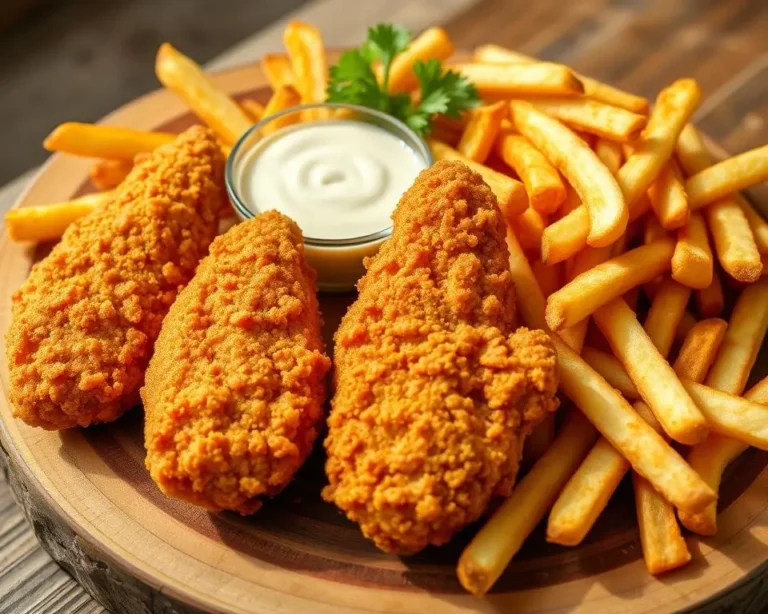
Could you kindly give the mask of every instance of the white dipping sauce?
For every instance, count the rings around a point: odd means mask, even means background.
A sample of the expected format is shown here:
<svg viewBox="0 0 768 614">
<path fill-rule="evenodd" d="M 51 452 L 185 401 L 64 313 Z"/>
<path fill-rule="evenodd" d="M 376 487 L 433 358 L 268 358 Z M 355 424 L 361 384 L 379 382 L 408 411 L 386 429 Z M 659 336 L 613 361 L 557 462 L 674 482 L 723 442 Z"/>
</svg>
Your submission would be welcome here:
<svg viewBox="0 0 768 614">
<path fill-rule="evenodd" d="M 409 188 L 420 171 L 427 167 L 425 161 L 401 139 L 376 125 L 352 120 L 329 120 L 291 125 L 264 137 L 246 154 L 238 180 L 238 191 L 246 206 L 255 213 L 276 209 L 297 221 L 306 239 L 349 239 L 373 234 L 391 226 L 391 215 L 403 193 Z"/>
</svg>

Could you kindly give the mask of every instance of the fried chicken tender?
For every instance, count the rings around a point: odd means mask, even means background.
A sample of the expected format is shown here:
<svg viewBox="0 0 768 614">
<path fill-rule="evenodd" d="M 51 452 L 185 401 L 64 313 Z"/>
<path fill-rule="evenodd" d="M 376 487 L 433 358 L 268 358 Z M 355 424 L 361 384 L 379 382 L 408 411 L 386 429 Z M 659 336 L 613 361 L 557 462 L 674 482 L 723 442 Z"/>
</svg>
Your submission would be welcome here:
<svg viewBox="0 0 768 614">
<path fill-rule="evenodd" d="M 301 231 L 291 219 L 272 211 L 240 224 L 215 240 L 192 281 L 180 294 L 164 322 L 142 391 L 146 415 L 145 436 L 147 468 L 164 493 L 213 510 L 231 509 L 244 514 L 258 510 L 262 497 L 276 495 L 290 480 L 311 450 L 323 412 L 325 393 L 324 379 L 331 362 L 324 354 L 314 272 L 305 261 Z"/>
<path fill-rule="evenodd" d="M 52 430 L 112 421 L 139 401 L 138 392 L 163 319 L 181 287 L 186 284 L 216 234 L 219 213 L 226 202 L 223 177 L 224 161 L 212 132 L 195 126 L 137 164 L 109 202 L 71 225 L 47 258 L 35 265 L 26 281 L 13 296 L 11 325 L 6 340 L 14 414 L 30 425 Z"/>
<path fill-rule="evenodd" d="M 505 223 L 491 191 L 478 175 L 459 162 L 444 161 L 423 172 L 401 200 L 394 214 L 394 234 L 367 265 L 367 273 L 359 283 L 359 298 L 350 308 L 335 336 L 335 390 L 325 446 L 328 456 L 326 470 L 329 482 L 322 495 L 343 510 L 382 551 L 412 554 L 429 545 L 445 544 L 454 533 L 483 514 L 493 494 L 508 495 L 516 477 L 523 439 L 543 417 L 556 408 L 556 357 L 546 333 L 516 328 L 514 287 L 508 267 Z"/>
</svg>

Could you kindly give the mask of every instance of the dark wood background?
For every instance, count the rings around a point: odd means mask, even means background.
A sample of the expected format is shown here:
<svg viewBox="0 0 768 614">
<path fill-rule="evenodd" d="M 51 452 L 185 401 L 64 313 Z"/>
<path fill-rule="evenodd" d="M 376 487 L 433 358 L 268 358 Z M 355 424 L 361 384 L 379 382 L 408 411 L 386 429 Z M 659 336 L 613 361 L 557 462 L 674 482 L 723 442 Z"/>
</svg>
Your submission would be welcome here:
<svg viewBox="0 0 768 614">
<path fill-rule="evenodd" d="M 556 0 L 482 0 L 445 24 L 458 49 L 493 42 L 537 56 L 570 64 L 579 71 L 652 98 L 660 88 L 679 77 L 693 77 L 699 81 L 706 98 L 695 118 L 700 128 L 733 154 L 768 142 L 768 0 L 584 0 L 571 2 Z M 92 614 L 103 611 L 85 592 L 42 551 L 13 500 L 4 478 L 0 474 L 0 612 L 46 612 Z M 755 603 L 749 611 L 760 612 L 768 610 L 768 604 Z M 350 1 L 350 10 L 365 11 L 364 3 Z"/>
</svg>

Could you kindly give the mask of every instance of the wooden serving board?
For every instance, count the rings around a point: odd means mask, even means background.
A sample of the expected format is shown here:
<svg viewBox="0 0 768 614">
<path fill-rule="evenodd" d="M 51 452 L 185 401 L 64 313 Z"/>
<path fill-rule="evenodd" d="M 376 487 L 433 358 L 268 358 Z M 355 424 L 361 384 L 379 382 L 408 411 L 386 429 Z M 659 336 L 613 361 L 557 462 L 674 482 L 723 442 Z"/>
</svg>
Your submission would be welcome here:
<svg viewBox="0 0 768 614">
<path fill-rule="evenodd" d="M 8 369 L 3 347 L 0 370 L 4 395 L 0 399 L 0 458 L 8 467 L 14 492 L 47 551 L 82 583 L 93 596 L 114 612 L 247 612 L 332 614 L 357 612 L 438 613 L 477 612 L 598 612 L 605 613 L 668 612 L 695 606 L 707 610 L 763 611 L 768 595 L 766 578 L 768 550 L 768 454 L 751 449 L 729 469 L 722 496 L 718 536 L 713 539 L 688 538 L 694 561 L 682 570 L 656 580 L 646 573 L 640 548 L 630 487 L 625 483 L 586 541 L 580 547 L 567 549 L 546 544 L 540 527 L 484 600 L 466 595 L 455 578 L 455 562 L 474 529 L 469 528 L 443 548 L 432 548 L 414 557 L 400 558 L 379 553 L 334 507 L 323 502 L 318 494 L 325 481 L 321 445 L 290 486 L 255 515 L 247 518 L 228 513 L 214 514 L 162 496 L 145 471 L 140 407 L 110 425 L 58 433 L 33 429 L 14 419 L 8 399 Z M 86 180 L 90 161 L 68 156 L 53 156 L 18 203 L 18 207 L 62 200 L 90 190 Z M 104 123 L 179 131 L 195 121 L 182 102 L 170 92 L 158 91 L 135 101 L 104 119 Z M 9 324 L 11 295 L 46 249 L 16 245 L 0 238 L 0 331 L 4 336 Z M 264 102 L 270 94 L 256 65 L 216 75 L 217 84 L 237 97 L 250 96 Z M 322 296 L 328 339 L 352 296 Z"/>
</svg>

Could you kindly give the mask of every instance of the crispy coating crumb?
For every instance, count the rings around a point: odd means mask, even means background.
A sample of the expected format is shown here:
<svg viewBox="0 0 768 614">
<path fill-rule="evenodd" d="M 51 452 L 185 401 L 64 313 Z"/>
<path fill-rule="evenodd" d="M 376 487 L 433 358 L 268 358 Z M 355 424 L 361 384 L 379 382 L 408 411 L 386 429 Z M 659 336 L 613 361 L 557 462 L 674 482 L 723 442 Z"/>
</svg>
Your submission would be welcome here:
<svg viewBox="0 0 768 614">
<path fill-rule="evenodd" d="M 213 510 L 229 509 L 249 514 L 259 509 L 261 497 L 275 495 L 287 484 L 311 450 L 323 412 L 325 376 L 331 363 L 324 354 L 314 272 L 305 262 L 301 232 L 294 222 L 273 210 L 241 224 L 216 239 L 189 286 L 181 292 L 165 321 L 141 391 L 146 415 L 145 438 L 148 470 L 163 492 Z"/>
<path fill-rule="evenodd" d="M 345 316 L 335 338 L 336 388 L 325 446 L 329 457 L 326 466 L 329 483 L 322 495 L 342 509 L 383 551 L 407 554 L 448 541 L 455 532 L 484 513 L 492 494 L 508 495 L 516 477 L 523 438 L 548 413 L 556 409 L 555 353 L 545 332 L 515 329 L 514 287 L 508 267 L 504 221 L 492 193 L 479 176 L 458 162 L 440 162 L 421 174 L 395 210 L 393 236 L 367 265 L 368 271 L 359 284 L 359 298 Z"/>
<path fill-rule="evenodd" d="M 34 266 L 24 285 L 13 295 L 13 321 L 6 338 L 14 413 L 30 425 L 52 430 L 112 421 L 138 402 L 138 391 L 163 319 L 180 288 L 190 279 L 216 233 L 219 211 L 226 202 L 223 180 L 224 161 L 212 132 L 196 126 L 137 164 L 118 190 L 112 201 L 70 226 L 48 257 Z"/>
</svg>

